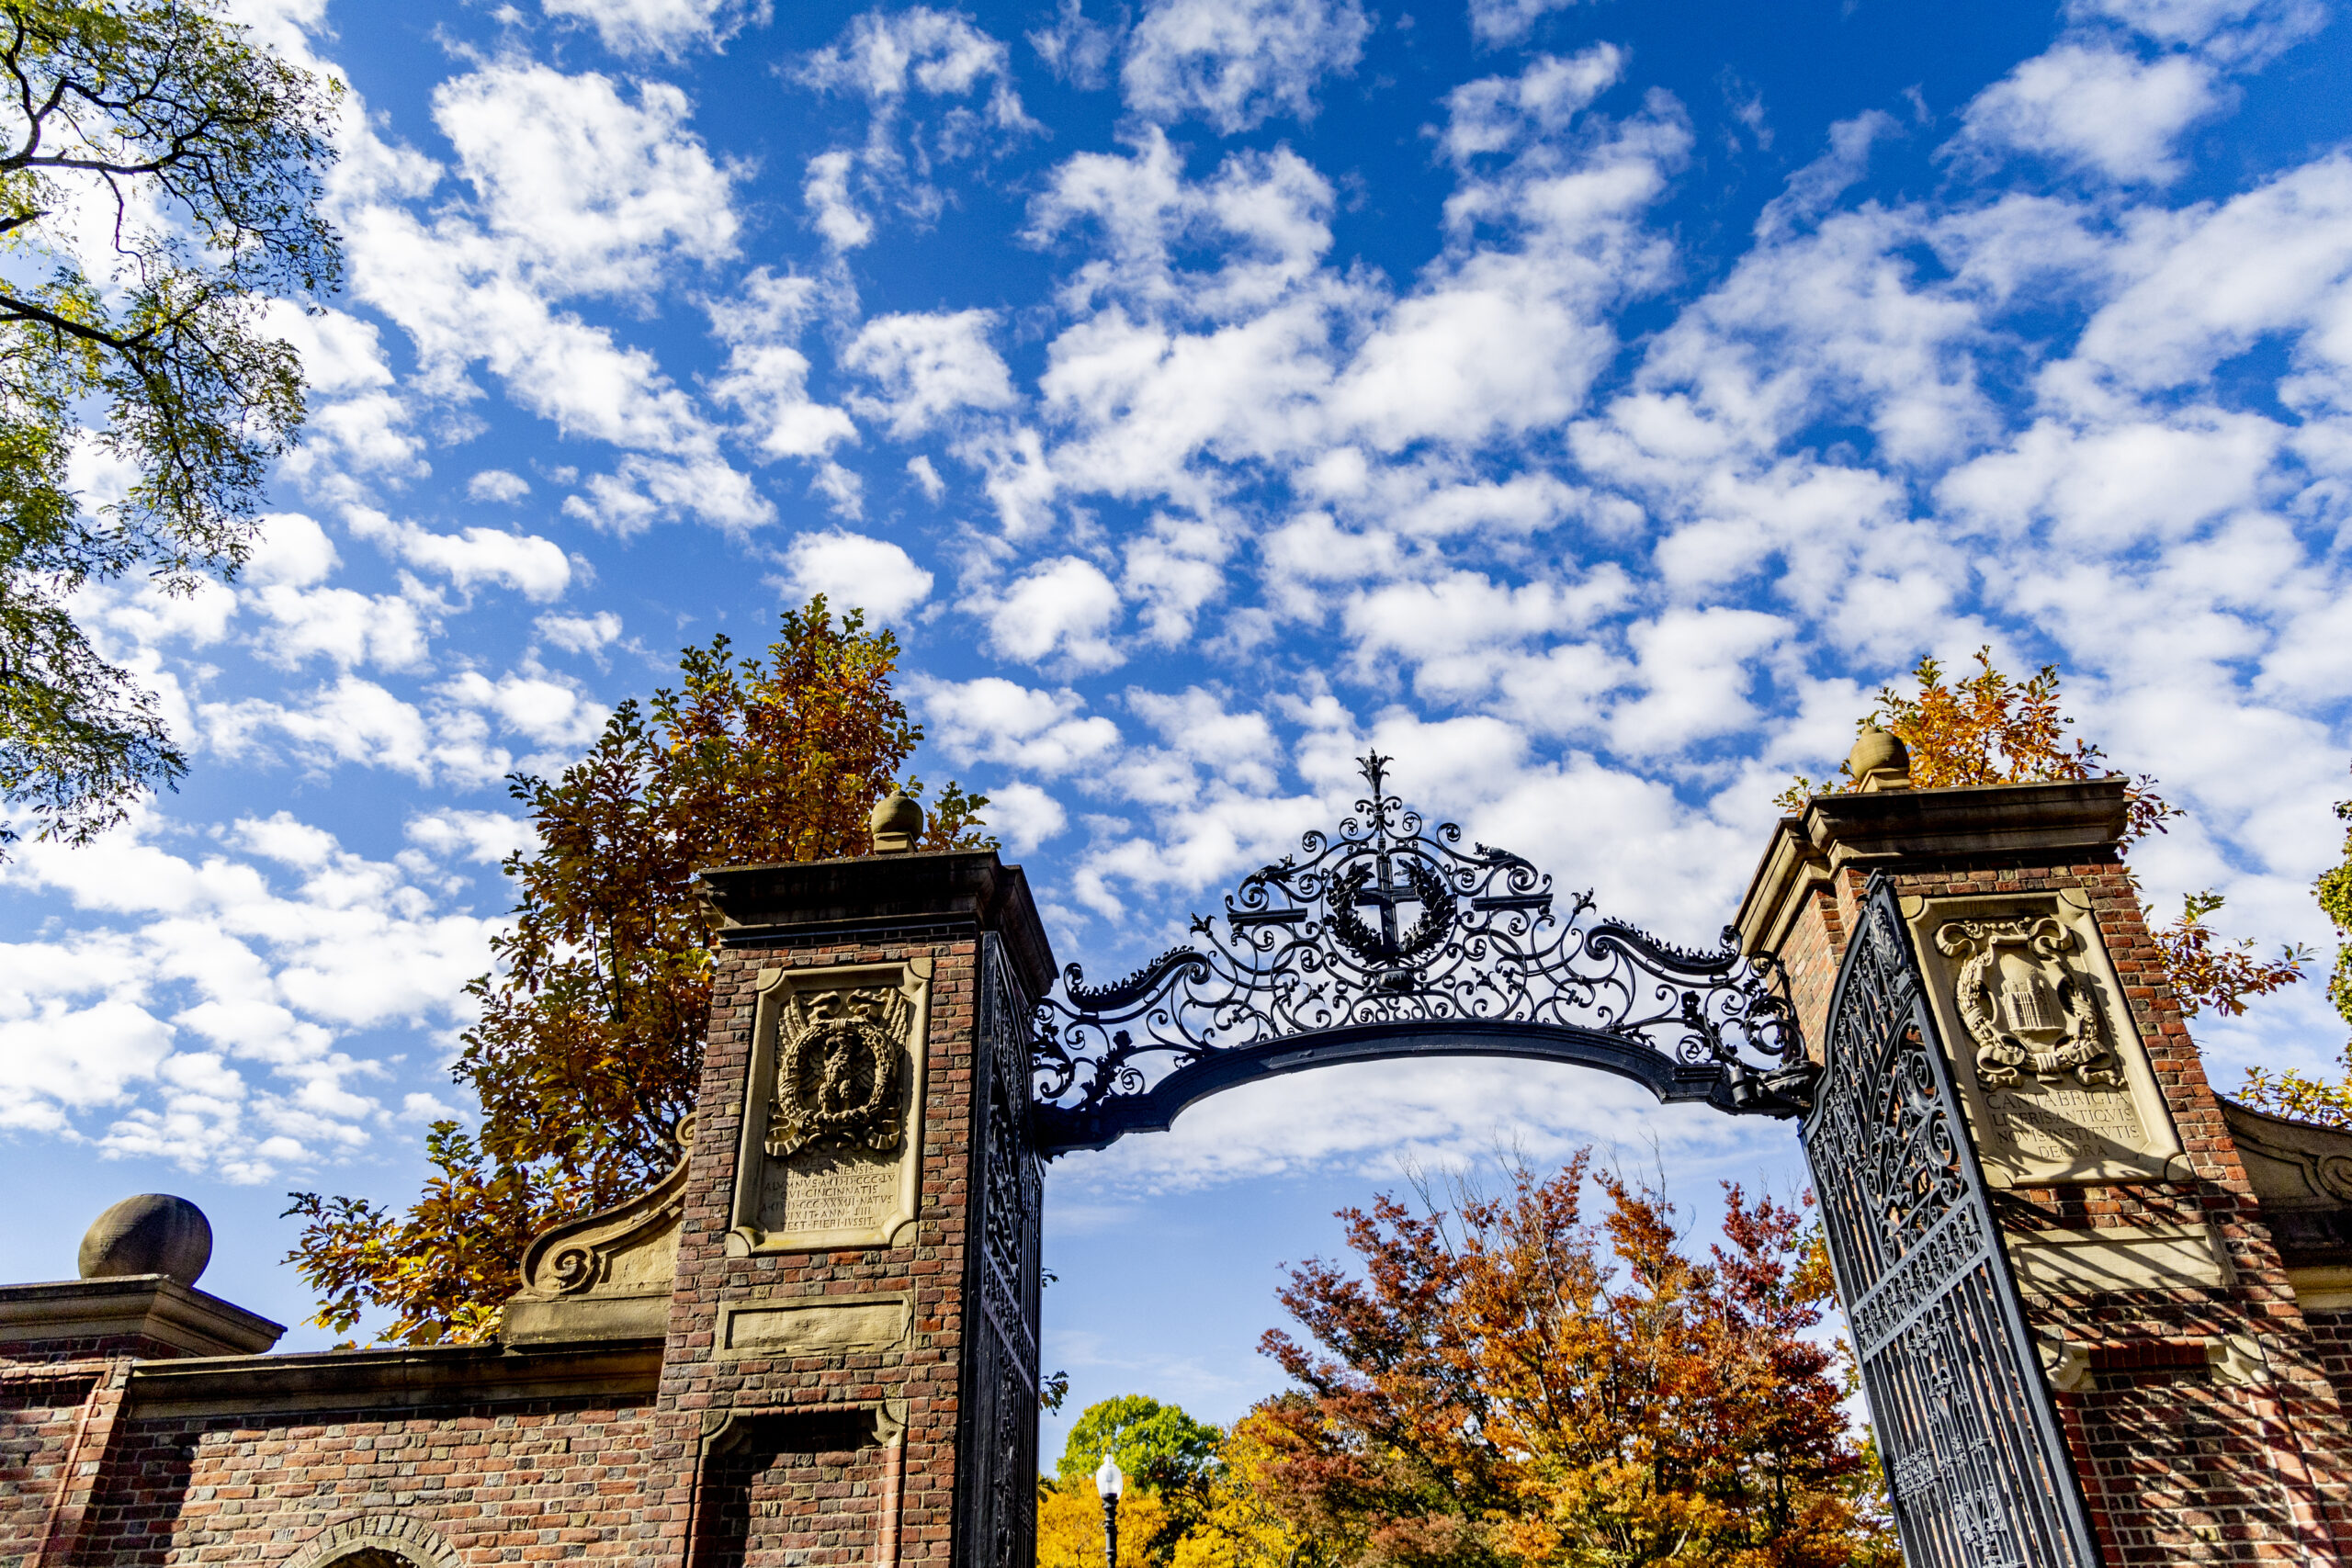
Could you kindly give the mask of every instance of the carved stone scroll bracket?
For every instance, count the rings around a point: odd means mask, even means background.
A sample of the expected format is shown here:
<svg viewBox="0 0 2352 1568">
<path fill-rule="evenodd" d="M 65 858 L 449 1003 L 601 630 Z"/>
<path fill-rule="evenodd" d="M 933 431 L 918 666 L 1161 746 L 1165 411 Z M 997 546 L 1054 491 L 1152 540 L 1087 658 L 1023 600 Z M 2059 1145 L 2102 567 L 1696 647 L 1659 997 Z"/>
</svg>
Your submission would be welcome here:
<svg viewBox="0 0 2352 1568">
<path fill-rule="evenodd" d="M 689 1115 L 678 1127 L 679 1163 L 653 1187 L 612 1208 L 558 1223 L 533 1240 L 522 1259 L 523 1287 L 505 1307 L 501 1337 L 504 1343 L 525 1345 L 612 1337 L 660 1337 L 666 1329 L 695 1120 Z"/>
<path fill-rule="evenodd" d="M 933 960 L 917 957 L 893 964 L 764 969 L 760 975 L 727 1254 L 738 1258 L 779 1251 L 889 1247 L 910 1244 L 919 1217 L 921 1146 Z"/>
<path fill-rule="evenodd" d="M 1986 1179 L 1996 1188 L 2070 1182 L 2188 1181 L 2195 1177 L 2132 1015 L 2087 897 L 2075 888 L 2048 892 L 1903 899 L 1902 906 Z"/>
<path fill-rule="evenodd" d="M 2042 1368 L 2052 1390 L 2061 1393 L 2082 1391 L 2089 1382 L 2090 1360 L 2088 1348 L 2081 1343 L 2046 1335 L 2038 1337 L 2036 1346 Z"/>
</svg>

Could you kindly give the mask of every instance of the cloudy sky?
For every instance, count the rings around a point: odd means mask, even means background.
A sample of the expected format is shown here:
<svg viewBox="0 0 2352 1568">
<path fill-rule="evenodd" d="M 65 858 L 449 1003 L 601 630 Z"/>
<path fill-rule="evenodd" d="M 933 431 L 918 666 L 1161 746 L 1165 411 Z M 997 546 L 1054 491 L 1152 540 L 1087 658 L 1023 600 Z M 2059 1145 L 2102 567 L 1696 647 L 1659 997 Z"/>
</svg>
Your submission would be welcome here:
<svg viewBox="0 0 2352 1568">
<path fill-rule="evenodd" d="M 85 600 L 110 649 L 159 689 L 197 766 L 187 788 L 95 850 L 22 852 L 0 876 L 0 1160 L 36 1209 L 0 1233 L 6 1278 L 56 1278 L 91 1213 L 128 1191 L 182 1190 L 222 1230 L 211 1289 L 291 1321 L 303 1310 L 277 1213 L 289 1186 L 404 1196 L 423 1122 L 458 1107 L 444 1066 L 507 899 L 494 863 L 519 840 L 502 775 L 558 767 L 692 639 L 763 641 L 779 607 L 820 590 L 897 626 L 929 742 L 920 771 L 975 785 L 1044 899 L 1058 956 L 1117 971 L 1352 795 L 1352 755 L 1377 744 L 1407 794 L 1677 941 L 1705 942 L 1737 900 L 1789 773 L 1833 766 L 1871 690 L 1928 653 L 2063 664 L 2083 730 L 2192 812 L 2136 860 L 2157 903 L 2217 887 L 2230 929 L 2272 944 L 2324 935 L 2306 889 L 2339 835 L 2352 680 L 2352 168 L 2348 29 L 2320 0 L 2095 0 L 2006 6 L 1595 0 L 1025 0 L 971 10 L 754 0 L 254 1 L 256 28 L 350 84 L 332 195 L 351 281 L 322 314 L 283 313 L 317 389 L 310 439 L 277 479 L 266 543 L 243 581 L 168 604 L 125 585 Z M 1464 1064 L 1328 1074 L 1204 1104 L 1170 1134 L 1057 1165 L 1048 1353 L 1087 1398 L 1137 1388 L 1227 1417 L 1275 1380 L 1247 1348 L 1273 1315 L 1274 1264 L 1329 1246 L 1333 1205 L 1515 1142 L 1541 1159 L 1591 1139 L 1664 1168 L 1697 1218 L 1721 1174 L 1796 1184 L 1787 1129 L 1655 1109 L 1613 1079 Z M 2249 1061 L 2321 1062 L 2343 1034 L 2311 987 L 2204 1039 L 2225 1083 Z"/>
</svg>

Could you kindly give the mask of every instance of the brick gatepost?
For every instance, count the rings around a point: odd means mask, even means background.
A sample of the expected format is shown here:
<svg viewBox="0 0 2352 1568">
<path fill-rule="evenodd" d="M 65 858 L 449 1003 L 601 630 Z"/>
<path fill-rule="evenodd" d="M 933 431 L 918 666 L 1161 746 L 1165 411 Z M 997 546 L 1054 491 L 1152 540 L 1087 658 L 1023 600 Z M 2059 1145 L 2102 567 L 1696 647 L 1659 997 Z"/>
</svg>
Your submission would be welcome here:
<svg viewBox="0 0 2352 1568">
<path fill-rule="evenodd" d="M 1910 790 L 1897 759 L 1857 793 L 1819 797 L 1779 824 L 1737 919 L 1746 950 L 1781 960 L 1808 1039 L 1818 1052 L 1838 966 L 1873 873 L 1893 879 L 2086 1499 L 2109 1568 L 2201 1563 L 2334 1563 L 2352 1560 L 2352 1445 L 2330 1362 L 2352 1303 L 2352 1137 L 2266 1119 L 2216 1098 L 2120 854 L 2127 803 L 2123 780 Z M 2075 1043 L 2097 1057 L 2079 1072 L 2059 1057 Z"/>
<path fill-rule="evenodd" d="M 1027 1016 L 1055 968 L 1022 872 L 983 852 L 877 854 L 851 860 L 705 871 L 700 882 L 722 919 L 710 1029 L 680 1224 L 659 1401 L 680 1423 L 692 1454 L 689 1568 L 723 1563 L 1023 1568 L 1033 1559 L 1040 1170 L 1027 1133 Z"/>
</svg>

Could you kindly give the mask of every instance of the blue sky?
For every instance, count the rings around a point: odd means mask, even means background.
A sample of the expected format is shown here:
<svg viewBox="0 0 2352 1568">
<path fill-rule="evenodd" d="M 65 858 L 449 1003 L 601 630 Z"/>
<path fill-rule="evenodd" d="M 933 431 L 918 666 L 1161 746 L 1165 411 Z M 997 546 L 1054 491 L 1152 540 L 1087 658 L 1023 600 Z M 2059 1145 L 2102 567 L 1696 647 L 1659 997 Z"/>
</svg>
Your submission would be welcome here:
<svg viewBox="0 0 2352 1568">
<path fill-rule="evenodd" d="M 1702 943 L 1731 913 L 1790 773 L 1832 767 L 1870 691 L 1927 653 L 2062 663 L 2082 729 L 2192 813 L 2135 858 L 2154 902 L 2218 887 L 2231 930 L 2273 943 L 2325 935 L 2306 889 L 2340 835 L 2352 670 L 2345 521 L 2352 502 L 2352 73 L 2344 22 L 2317 0 L 2099 0 L 2025 6 L 1224 0 L 940 8 L 696 0 L 379 5 L 251 0 L 263 36 L 350 84 L 333 208 L 350 244 L 351 285 L 321 316 L 283 313 L 317 387 L 310 440 L 277 479 L 266 544 L 242 582 L 170 604 L 122 584 L 87 594 L 86 618 L 161 694 L 197 764 L 188 786 L 94 850 L 28 850 L 0 873 L 0 1161 L 34 1208 L 0 1234 L 0 1275 L 56 1278 L 90 1215 L 130 1190 L 185 1191 L 221 1232 L 209 1289 L 293 1321 L 285 1190 L 412 1192 L 422 1123 L 459 1106 L 444 1066 L 507 900 L 494 862 L 519 840 L 501 776 L 558 767 L 690 639 L 763 643 L 779 607 L 820 589 L 896 625 L 929 743 L 918 767 L 993 795 L 992 822 L 1038 888 L 1059 956 L 1117 972 L 1353 796 L 1352 755 L 1377 744 L 1406 794 L 1676 941 Z M 1600 1143 L 1664 1169 L 1702 1224 L 1718 1176 L 1798 1184 L 1788 1130 L 1657 1108 L 1614 1079 L 1459 1062 L 1332 1072 L 1221 1098 L 1162 1134 L 1055 1166 L 1047 1351 L 1085 1400 L 1136 1389 L 1228 1418 L 1276 1380 L 1248 1348 L 1274 1315 L 1275 1265 L 1333 1245 L 1329 1211 L 1399 1174 Z M 2318 1064 L 2344 1032 L 2311 987 L 2200 1035 L 2224 1084 L 2248 1063 Z"/>
</svg>

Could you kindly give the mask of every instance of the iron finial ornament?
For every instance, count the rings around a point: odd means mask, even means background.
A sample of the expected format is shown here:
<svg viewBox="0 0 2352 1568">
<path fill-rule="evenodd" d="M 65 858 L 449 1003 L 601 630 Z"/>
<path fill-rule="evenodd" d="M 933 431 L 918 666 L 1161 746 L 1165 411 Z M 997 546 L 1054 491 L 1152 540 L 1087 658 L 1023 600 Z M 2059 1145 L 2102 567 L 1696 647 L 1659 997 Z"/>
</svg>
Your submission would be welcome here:
<svg viewBox="0 0 2352 1568">
<path fill-rule="evenodd" d="M 1368 792 L 1334 830 L 1305 833 L 1299 852 L 1249 874 L 1225 898 L 1222 917 L 1195 916 L 1185 942 L 1122 980 L 1096 987 L 1075 963 L 1037 1010 L 1035 1092 L 1045 1145 L 1051 1151 L 1101 1146 L 1125 1132 L 1162 1126 L 1193 1099 L 1249 1078 L 1335 1061 L 1422 1054 L 1508 1054 L 1577 1061 L 1637 1078 L 1665 1100 L 1705 1100 L 1728 1111 L 1789 1115 L 1802 1110 L 1812 1070 L 1772 961 L 1741 955 L 1728 929 L 1715 951 L 1684 951 L 1597 913 L 1589 892 L 1555 898 L 1551 877 L 1518 853 L 1472 841 L 1451 821 L 1431 828 L 1388 788 L 1388 759 L 1373 750 L 1358 761 Z"/>
</svg>

